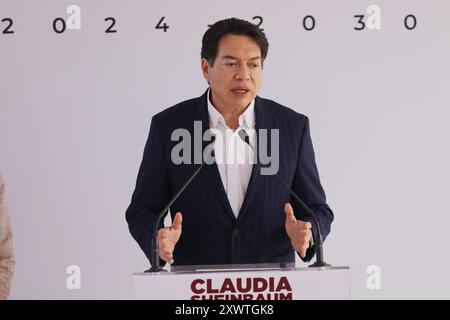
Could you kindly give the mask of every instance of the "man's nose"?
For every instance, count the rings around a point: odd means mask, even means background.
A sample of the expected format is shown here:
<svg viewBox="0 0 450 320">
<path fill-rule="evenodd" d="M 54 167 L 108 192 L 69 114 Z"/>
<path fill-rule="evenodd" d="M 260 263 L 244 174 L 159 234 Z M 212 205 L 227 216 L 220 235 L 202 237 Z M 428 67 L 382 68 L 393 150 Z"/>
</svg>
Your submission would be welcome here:
<svg viewBox="0 0 450 320">
<path fill-rule="evenodd" d="M 237 70 L 236 76 L 236 80 L 249 80 L 250 78 L 250 72 L 248 66 L 244 65 Z"/>
</svg>

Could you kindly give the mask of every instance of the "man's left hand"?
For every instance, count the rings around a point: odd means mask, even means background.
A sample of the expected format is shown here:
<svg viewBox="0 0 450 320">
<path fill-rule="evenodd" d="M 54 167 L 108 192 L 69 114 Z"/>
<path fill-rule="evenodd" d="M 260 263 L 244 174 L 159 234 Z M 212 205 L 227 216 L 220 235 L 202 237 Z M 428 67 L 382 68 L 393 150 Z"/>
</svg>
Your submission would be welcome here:
<svg viewBox="0 0 450 320">
<path fill-rule="evenodd" d="M 311 223 L 296 219 L 293 209 L 290 203 L 286 203 L 284 209 L 286 215 L 285 226 L 286 232 L 290 239 L 293 249 L 299 253 L 303 259 L 306 255 L 306 251 L 310 245 L 310 241 L 312 236 L 311 231 Z"/>
</svg>

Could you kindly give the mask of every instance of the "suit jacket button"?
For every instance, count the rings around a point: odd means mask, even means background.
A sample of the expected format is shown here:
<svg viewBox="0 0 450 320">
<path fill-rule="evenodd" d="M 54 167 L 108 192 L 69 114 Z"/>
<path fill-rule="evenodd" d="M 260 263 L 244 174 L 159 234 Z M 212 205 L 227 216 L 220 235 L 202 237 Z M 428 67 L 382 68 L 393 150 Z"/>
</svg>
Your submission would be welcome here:
<svg viewBox="0 0 450 320">
<path fill-rule="evenodd" d="M 234 228 L 233 231 L 233 235 L 235 236 L 239 236 L 240 232 L 239 228 Z"/>
</svg>

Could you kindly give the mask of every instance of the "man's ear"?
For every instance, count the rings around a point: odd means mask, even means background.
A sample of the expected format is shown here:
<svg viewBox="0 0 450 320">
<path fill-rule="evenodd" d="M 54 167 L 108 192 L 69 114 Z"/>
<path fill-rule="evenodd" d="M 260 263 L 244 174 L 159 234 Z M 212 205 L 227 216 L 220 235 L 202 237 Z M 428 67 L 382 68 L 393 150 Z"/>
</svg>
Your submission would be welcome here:
<svg viewBox="0 0 450 320">
<path fill-rule="evenodd" d="M 209 68 L 210 68 L 208 60 L 204 58 L 202 58 L 201 61 L 201 69 L 205 79 L 209 82 Z"/>
</svg>

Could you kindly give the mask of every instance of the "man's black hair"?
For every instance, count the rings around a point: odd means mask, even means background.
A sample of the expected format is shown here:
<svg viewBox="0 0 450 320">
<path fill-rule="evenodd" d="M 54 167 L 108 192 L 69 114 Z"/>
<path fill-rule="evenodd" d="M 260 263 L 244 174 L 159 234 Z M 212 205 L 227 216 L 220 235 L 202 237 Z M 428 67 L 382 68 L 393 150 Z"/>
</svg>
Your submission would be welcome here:
<svg viewBox="0 0 450 320">
<path fill-rule="evenodd" d="M 221 38 L 229 34 L 247 36 L 255 40 L 261 50 L 261 58 L 263 63 L 267 55 L 269 45 L 265 34 L 254 24 L 247 21 L 235 18 L 229 18 L 218 21 L 209 28 L 204 35 L 202 41 L 201 58 L 206 58 L 210 66 L 213 66 L 218 50 L 219 42 Z"/>
</svg>

